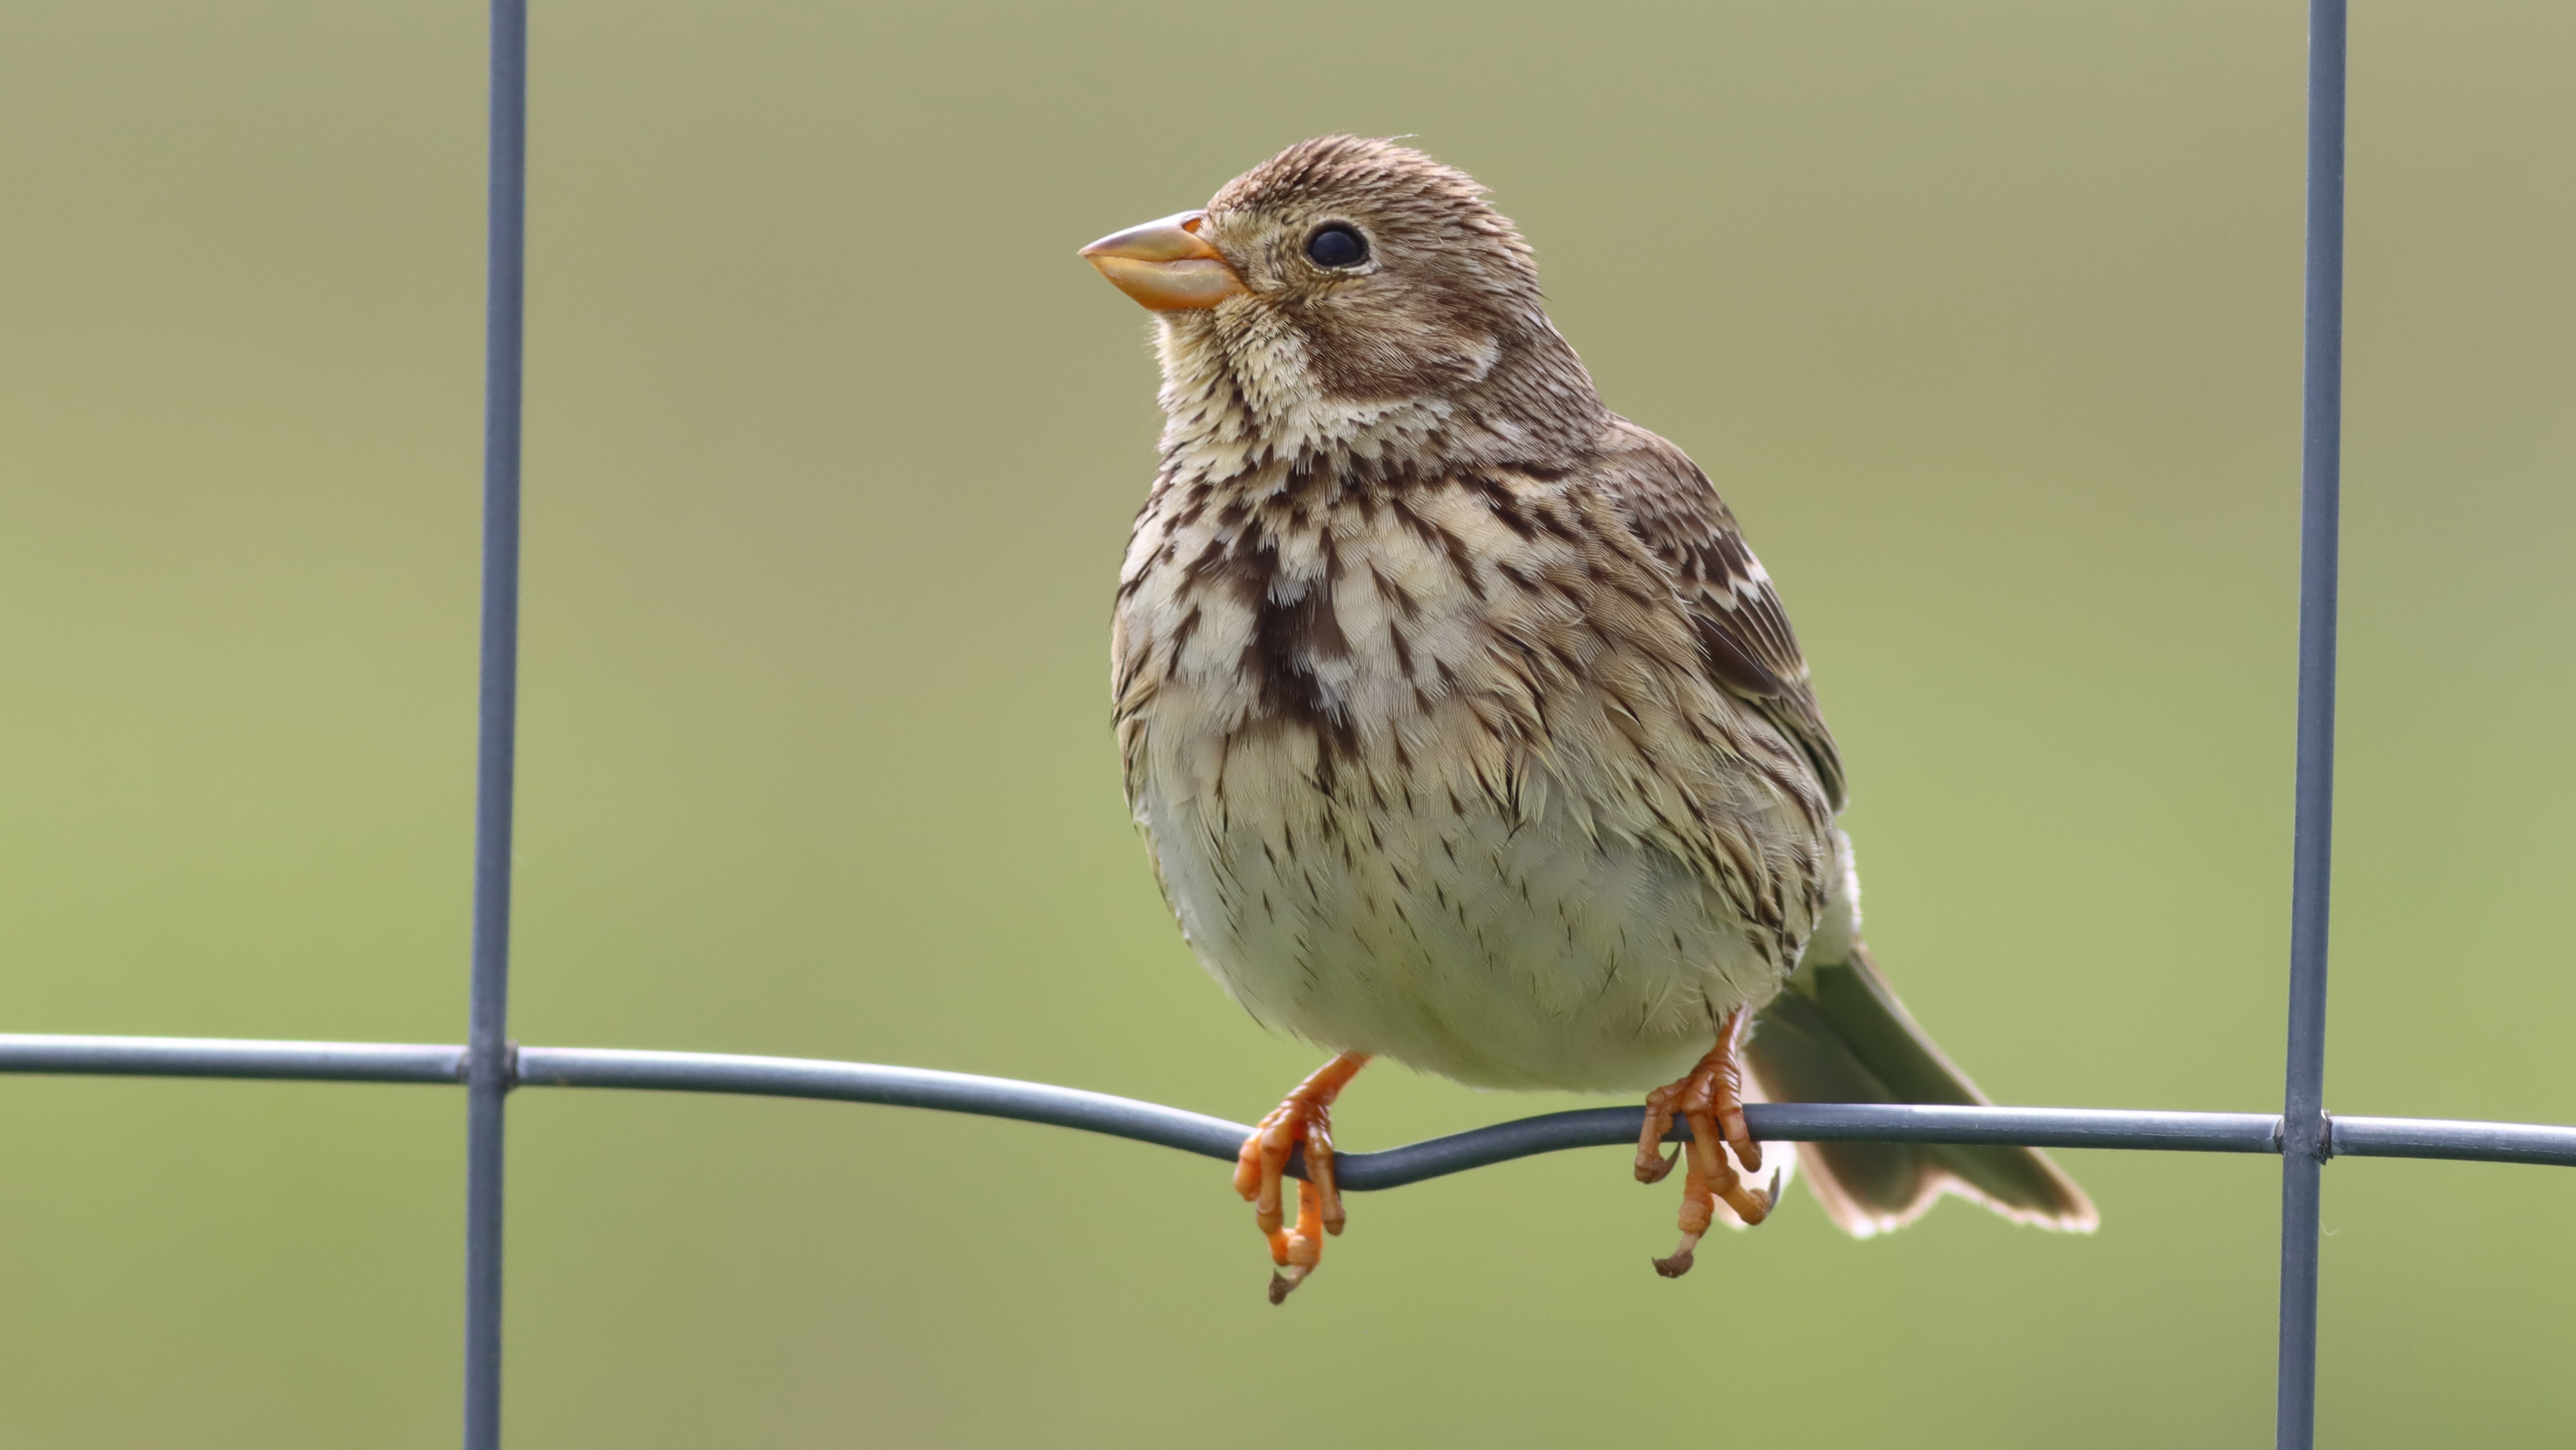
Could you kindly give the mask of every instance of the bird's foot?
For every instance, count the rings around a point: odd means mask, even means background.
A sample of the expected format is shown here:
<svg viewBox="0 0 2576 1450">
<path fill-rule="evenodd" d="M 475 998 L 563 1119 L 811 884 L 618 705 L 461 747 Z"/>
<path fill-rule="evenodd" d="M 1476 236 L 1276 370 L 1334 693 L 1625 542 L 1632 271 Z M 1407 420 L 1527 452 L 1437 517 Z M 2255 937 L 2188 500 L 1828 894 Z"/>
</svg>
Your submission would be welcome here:
<svg viewBox="0 0 2576 1450">
<path fill-rule="evenodd" d="M 1659 1275 L 1680 1277 L 1693 1266 L 1695 1248 L 1714 1220 L 1716 1202 L 1721 1199 L 1747 1225 L 1762 1223 L 1776 1202 L 1780 1180 L 1776 1171 L 1767 1189 L 1755 1190 L 1744 1181 L 1762 1168 L 1762 1152 L 1750 1133 L 1743 1114 L 1741 1044 L 1749 1012 L 1741 1007 L 1726 1016 L 1716 1047 L 1685 1077 L 1649 1094 L 1634 1172 L 1640 1182 L 1660 1182 L 1686 1153 L 1689 1162 L 1678 1219 L 1683 1239 L 1673 1256 L 1652 1260 Z M 1688 1144 L 1667 1158 L 1660 1145 L 1677 1117 L 1690 1127 Z M 1728 1162 L 1729 1149 L 1742 1172 Z"/>
<path fill-rule="evenodd" d="M 1311 1075 L 1259 1123 L 1240 1149 L 1234 1182 L 1238 1194 L 1256 1205 L 1256 1224 L 1267 1239 L 1276 1268 L 1269 1287 L 1270 1303 L 1277 1305 L 1313 1270 L 1320 1258 L 1324 1234 L 1340 1235 L 1346 1219 L 1334 1176 L 1334 1154 L 1330 1134 L 1330 1108 L 1340 1092 L 1369 1060 L 1368 1054 L 1344 1052 Z M 1286 1226 L 1281 1192 L 1287 1162 L 1302 1143 L 1306 1178 L 1298 1184 L 1298 1218 L 1293 1229 Z"/>
</svg>

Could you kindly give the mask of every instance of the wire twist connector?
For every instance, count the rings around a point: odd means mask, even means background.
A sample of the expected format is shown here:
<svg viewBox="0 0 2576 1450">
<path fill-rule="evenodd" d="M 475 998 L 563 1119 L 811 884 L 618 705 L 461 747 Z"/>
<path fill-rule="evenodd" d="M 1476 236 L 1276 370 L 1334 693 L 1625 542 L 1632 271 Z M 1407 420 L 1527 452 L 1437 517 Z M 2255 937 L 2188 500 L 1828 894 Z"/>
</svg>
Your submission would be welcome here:
<svg viewBox="0 0 2576 1450">
<path fill-rule="evenodd" d="M 500 1075 L 500 1085 L 504 1093 L 514 1090 L 521 1082 L 521 1046 L 514 1038 L 504 1042 Z M 461 1083 L 471 1083 L 474 1060 L 473 1050 L 469 1047 L 459 1052 L 454 1071 L 455 1080 Z"/>
</svg>

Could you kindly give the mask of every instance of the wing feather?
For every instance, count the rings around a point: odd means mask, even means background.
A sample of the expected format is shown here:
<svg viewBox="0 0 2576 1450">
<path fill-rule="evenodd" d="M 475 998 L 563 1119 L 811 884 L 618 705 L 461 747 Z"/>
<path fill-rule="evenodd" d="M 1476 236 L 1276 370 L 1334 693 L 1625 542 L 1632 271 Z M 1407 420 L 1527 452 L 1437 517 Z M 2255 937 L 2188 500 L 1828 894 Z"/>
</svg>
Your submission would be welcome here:
<svg viewBox="0 0 2576 1450">
<path fill-rule="evenodd" d="M 1792 626 L 1766 571 L 1745 543 L 1736 521 L 1704 472 L 1674 445 L 1632 424 L 1625 424 L 1602 476 L 1606 490 L 1634 534 L 1666 566 L 1691 613 L 1704 662 L 1715 680 L 1759 711 L 1803 751 L 1836 811 L 1845 805 L 1845 779 L 1838 749 L 1821 716 Z"/>
</svg>

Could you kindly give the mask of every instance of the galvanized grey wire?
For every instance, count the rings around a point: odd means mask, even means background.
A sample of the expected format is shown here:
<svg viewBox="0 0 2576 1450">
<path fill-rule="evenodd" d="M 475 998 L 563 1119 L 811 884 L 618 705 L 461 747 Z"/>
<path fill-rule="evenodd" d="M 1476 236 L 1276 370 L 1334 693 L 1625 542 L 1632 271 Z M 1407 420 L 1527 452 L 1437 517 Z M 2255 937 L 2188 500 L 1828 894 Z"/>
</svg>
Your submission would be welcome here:
<svg viewBox="0 0 2576 1450">
<path fill-rule="evenodd" d="M 2279 1450 L 2310 1450 L 2314 1437 L 2321 1168 L 2331 1150 L 2323 1094 L 2332 841 L 2338 595 L 2343 292 L 2346 39 L 2346 0 L 2311 0 L 2308 80 L 2301 507 L 2301 552 L 2290 990 L 2285 1070 L 2283 1180 L 2275 1442 Z"/>
<path fill-rule="evenodd" d="M 523 397 L 527 71 L 527 0 L 492 0 L 489 97 L 484 496 L 474 887 L 469 1001 L 467 1235 L 463 1443 L 470 1450 L 498 1450 L 501 1431 L 503 1249 L 506 1097 L 510 1075 L 507 1026 L 519 621 L 521 416 Z"/>
<path fill-rule="evenodd" d="M 1066 1127 L 1232 1161 L 1249 1125 L 1147 1102 L 1046 1084 L 929 1069 L 811 1059 L 641 1050 L 529 1046 L 517 1049 L 515 1087 L 681 1091 L 825 1100 L 944 1111 Z M 2279 1153 L 2284 1119 L 2268 1114 L 1890 1104 L 1763 1103 L 1746 1109 L 1756 1136 L 1773 1142 L 1888 1141 L 2234 1153 Z M 463 1079 L 467 1051 L 461 1046 L 0 1034 L 0 1072 L 454 1085 Z M 1574 1148 L 1634 1145 L 1643 1111 L 1631 1105 L 1543 1114 L 1377 1152 L 1344 1152 L 1337 1161 L 1340 1184 L 1354 1190 L 1388 1189 L 1530 1156 Z M 2576 1127 L 2375 1117 L 2331 1118 L 2331 1155 L 2454 1159 L 2576 1166 Z"/>
</svg>

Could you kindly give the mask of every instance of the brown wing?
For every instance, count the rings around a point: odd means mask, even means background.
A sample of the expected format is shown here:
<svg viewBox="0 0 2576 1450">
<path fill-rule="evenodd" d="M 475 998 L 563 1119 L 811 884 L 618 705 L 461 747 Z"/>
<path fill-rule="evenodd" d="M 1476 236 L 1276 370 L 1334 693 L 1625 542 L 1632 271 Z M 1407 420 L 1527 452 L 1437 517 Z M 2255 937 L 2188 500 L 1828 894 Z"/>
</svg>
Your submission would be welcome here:
<svg viewBox="0 0 2576 1450">
<path fill-rule="evenodd" d="M 1756 708 L 1804 752 L 1836 812 L 1845 804 L 1844 774 L 1837 747 L 1817 707 L 1804 660 L 1783 607 L 1764 570 L 1744 542 L 1735 520 L 1705 474 L 1674 445 L 1629 423 L 1619 430 L 1624 448 L 1606 462 L 1605 485 L 1633 533 L 1668 567 L 1692 614 L 1701 656 L 1714 679 Z"/>
</svg>

